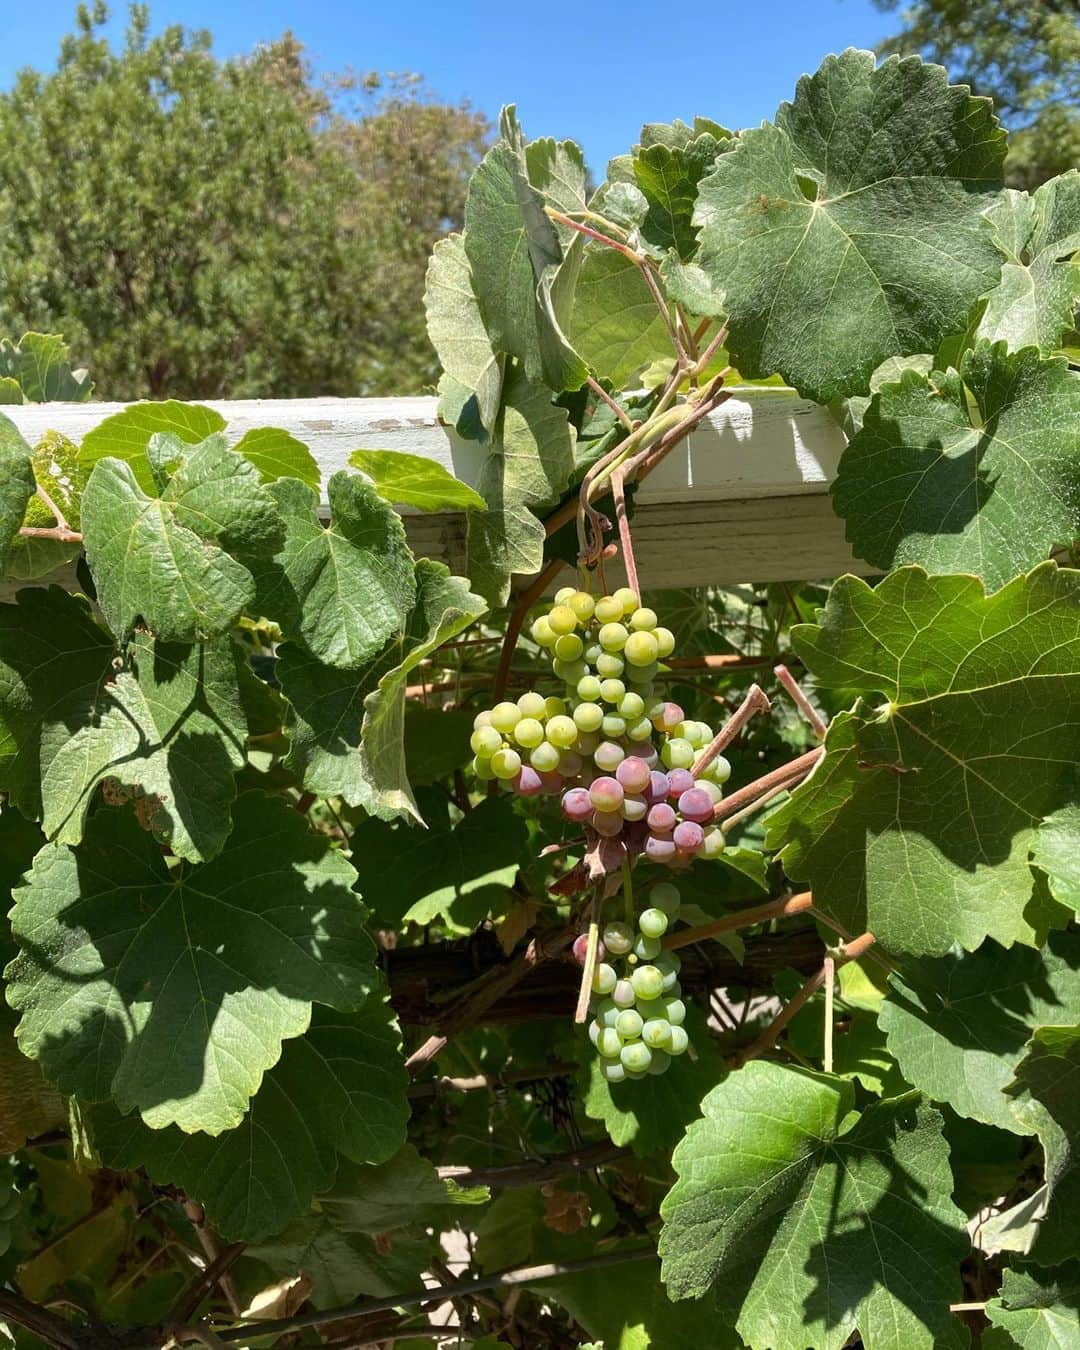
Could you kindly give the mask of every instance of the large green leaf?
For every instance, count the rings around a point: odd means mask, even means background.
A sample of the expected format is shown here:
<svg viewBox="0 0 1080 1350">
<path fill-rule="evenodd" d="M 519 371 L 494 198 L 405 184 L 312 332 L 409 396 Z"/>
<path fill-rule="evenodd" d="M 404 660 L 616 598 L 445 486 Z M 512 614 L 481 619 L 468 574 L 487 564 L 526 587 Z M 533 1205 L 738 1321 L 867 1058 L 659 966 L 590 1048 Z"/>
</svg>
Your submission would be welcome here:
<svg viewBox="0 0 1080 1350">
<path fill-rule="evenodd" d="M 69 361 L 69 348 L 61 336 L 28 332 L 16 343 L 6 338 L 0 339 L 0 380 L 11 380 L 19 387 L 22 401 L 29 403 L 68 402 L 82 402 L 90 398 L 93 387 L 87 370 L 72 370 Z"/>
<path fill-rule="evenodd" d="M 1034 1027 L 1043 1024 L 1068 1024 L 1080 1020 L 1080 935 L 1055 933 L 1043 952 L 1020 947 L 1005 951 L 991 941 L 973 953 L 957 953 L 904 966 L 908 980 L 894 974 L 878 1019 L 887 1034 L 888 1046 L 905 1078 L 932 1100 L 946 1102 L 961 1115 L 1020 1134 L 1033 1132 L 1033 1127 L 1017 1118 L 1003 1089 L 1010 1083 Z"/>
<path fill-rule="evenodd" d="M 347 1011 L 359 1006 L 374 982 L 373 945 L 362 924 L 363 910 L 351 887 L 355 874 L 351 865 L 282 800 L 250 792 L 237 800 L 228 846 L 212 861 L 175 872 L 129 811 L 101 810 L 92 817 L 81 846 L 49 845 L 38 854 L 26 884 L 16 892 L 11 926 L 22 951 L 7 970 L 9 1003 L 22 1011 L 18 1043 L 64 1091 L 94 1102 L 112 1098 L 124 1113 L 137 1107 L 152 1129 L 175 1124 L 186 1132 L 220 1133 L 239 1124 L 267 1069 L 278 1061 L 283 1040 L 304 1034 L 316 1001 Z"/>
<path fill-rule="evenodd" d="M 826 740 L 827 754 L 812 777 L 769 819 L 769 847 L 779 849 L 789 876 L 811 883 L 816 902 L 855 931 L 869 927 L 886 946 L 911 953 L 944 954 L 955 941 L 972 951 L 989 935 L 1006 947 L 1017 941 L 1037 944 L 1053 911 L 1041 903 L 1025 915 L 1035 889 L 1028 855 L 1040 820 L 1072 796 L 1072 770 L 1080 756 L 1080 574 L 1047 563 L 988 597 L 974 577 L 929 577 L 919 568 L 900 569 L 875 588 L 848 576 L 834 584 L 820 624 L 793 628 L 794 647 L 818 683 L 862 694 L 852 711 L 835 717 Z"/>
<path fill-rule="evenodd" d="M 20 527 L 22 526 L 27 506 L 37 489 L 32 466 L 30 449 L 9 419 L 0 414 L 0 576 L 6 572 Z"/>
<path fill-rule="evenodd" d="M 857 554 L 882 569 L 917 562 L 932 572 L 973 571 L 992 589 L 1040 562 L 1056 544 L 1070 544 L 1080 533 L 1080 374 L 1069 370 L 1064 359 L 1042 360 L 1033 349 L 1010 355 L 1004 344 L 983 343 L 963 355 L 959 371 L 924 375 L 910 369 L 878 392 L 866 411 L 861 429 L 843 453 L 832 492 L 835 509 L 847 521 L 847 537 Z"/>
<path fill-rule="evenodd" d="M 188 445 L 195 446 L 226 427 L 225 419 L 218 412 L 203 406 L 170 400 L 163 402 L 142 402 L 131 405 L 105 419 L 84 436 L 80 448 L 80 462 L 87 475 L 102 458 L 117 458 L 129 463 L 140 487 L 147 492 L 154 492 L 154 480 L 145 457 L 147 447 L 153 435 L 166 434 L 175 436 Z"/>
<path fill-rule="evenodd" d="M 1025 1057 L 1016 1068 L 1016 1082 L 1009 1088 L 1014 1098 L 1013 1109 L 1023 1127 L 1038 1134 L 1043 1147 L 1045 1173 L 1048 1193 L 1047 1204 L 1030 1257 L 1043 1266 L 1080 1256 L 1080 1230 L 1075 1219 L 1080 1198 L 1080 1025 L 1041 1027 L 1034 1032 Z M 1072 1007 L 1074 1021 L 1080 1023 L 1076 1007 Z"/>
<path fill-rule="evenodd" d="M 991 1325 L 980 1341 L 985 1350 L 1010 1350 L 1013 1346 L 1026 1350 L 1080 1350 L 1080 1262 L 1073 1261 L 1054 1270 L 1005 1269 L 1000 1294 L 986 1304 L 985 1314 Z"/>
<path fill-rule="evenodd" d="M 94 1141 L 105 1166 L 122 1169 L 144 1168 L 157 1184 L 178 1186 L 203 1205 L 211 1224 L 228 1240 L 257 1241 L 282 1231 L 288 1223 L 307 1214 L 315 1193 L 332 1186 L 340 1152 L 358 1163 L 378 1164 L 389 1160 L 404 1145 L 409 1109 L 405 1091 L 408 1082 L 396 1019 L 386 1003 L 372 996 L 359 1013 L 342 1014 L 316 1007 L 307 1034 L 285 1042 L 280 1059 L 266 1074 L 242 1124 L 215 1137 L 186 1134 L 177 1127 L 149 1130 L 138 1115 L 122 1116 L 110 1105 L 94 1111 Z"/>
<path fill-rule="evenodd" d="M 642 367 L 666 358 L 670 364 L 675 354 L 668 328 L 638 266 L 623 254 L 599 245 L 588 251 L 576 286 L 571 323 L 571 336 L 577 350 L 598 375 L 618 389 L 628 386 Z"/>
<path fill-rule="evenodd" d="M 1077 846 L 1080 835 L 1080 806 L 1070 803 L 1049 815 L 1038 828 L 1032 846 L 1032 863 L 1046 874 L 1049 887 L 1055 899 L 1080 914 L 1080 850 Z"/>
<path fill-rule="evenodd" d="M 838 1350 L 857 1329 L 869 1350 L 928 1350 L 949 1321 L 949 1305 L 960 1293 L 959 1264 L 969 1250 L 963 1215 L 950 1201 L 951 1178 L 940 1116 L 912 1094 L 878 1103 L 856 1116 L 852 1084 L 800 1069 L 754 1060 L 720 1084 L 702 1101 L 703 1118 L 690 1127 L 671 1160 L 679 1178 L 660 1208 L 664 1223 L 660 1244 L 663 1277 L 673 1298 L 699 1297 L 715 1285 L 721 1304 L 740 1309 L 735 1327 L 751 1350 Z"/>
<path fill-rule="evenodd" d="M 489 151 L 471 178 L 466 202 L 464 248 L 480 310 L 494 350 L 517 357 L 531 380 L 541 381 L 556 392 L 578 388 L 586 381 L 587 369 L 565 335 L 573 283 L 581 254 L 581 236 L 564 238 L 544 210 L 548 204 L 564 212 L 585 209 L 586 170 L 580 149 L 572 142 L 534 141 L 527 147 L 512 108 L 502 110 L 499 142 Z"/>
<path fill-rule="evenodd" d="M 358 872 L 358 890 L 382 920 L 395 927 L 406 922 L 424 926 L 441 920 L 453 934 L 465 935 L 478 927 L 493 909 L 498 915 L 505 911 L 508 889 L 513 885 L 528 835 L 525 823 L 507 798 L 486 798 L 452 827 L 449 821 L 434 823 L 425 833 L 403 833 L 407 826 L 390 824 L 376 819 L 361 823 L 353 834 L 353 855 Z"/>
<path fill-rule="evenodd" d="M 725 299 L 733 364 L 747 377 L 781 374 L 804 395 L 821 402 L 866 389 L 872 371 L 888 356 L 936 350 L 944 337 L 963 328 L 973 303 L 997 284 L 1001 263 L 982 213 L 1001 182 L 1006 140 L 986 100 L 974 99 L 966 86 L 949 86 L 944 68 L 892 57 L 875 70 L 872 53 L 850 50 L 826 58 L 816 75 L 800 79 L 793 103 L 781 105 L 775 124 L 744 132 L 701 183 L 694 223 L 701 228 L 698 263 Z"/>
<path fill-rule="evenodd" d="M 708 130 L 679 145 L 656 139 L 642 144 L 636 148 L 633 159 L 634 178 L 649 206 L 640 226 L 641 237 L 654 248 L 672 252 L 678 261 L 688 262 L 696 251 L 697 233 L 693 220 L 700 179 L 713 167 L 718 155 L 730 147 L 731 135 L 719 136 Z"/>
<path fill-rule="evenodd" d="M 283 526 L 274 500 L 253 466 L 229 450 L 223 436 L 215 435 L 165 464 L 163 459 L 145 458 L 152 476 L 169 481 L 152 496 L 143 491 L 130 464 L 115 458 L 100 459 L 93 468 L 83 496 L 84 546 L 102 610 L 115 635 L 123 641 L 140 620 L 161 640 L 189 642 L 204 639 L 226 630 L 255 596 L 252 575 L 231 553 L 255 558 L 273 553 L 280 543 Z M 184 443 L 172 436 L 151 443 L 168 456 Z"/>
<path fill-rule="evenodd" d="M 1080 268 L 1072 257 L 1080 251 L 1080 171 L 1074 169 L 1039 186 L 1032 195 L 1008 189 L 987 215 L 997 243 L 1006 258 L 999 284 L 990 292 L 976 335 L 1006 342 L 1011 350 L 1035 345 L 1045 356 L 1053 352 L 1075 325 L 1075 310 L 1080 297 Z"/>
<path fill-rule="evenodd" d="M 358 476 L 343 471 L 333 475 L 327 487 L 332 521 L 325 527 L 317 517 L 318 495 L 313 489 L 294 479 L 283 479 L 269 486 L 286 524 L 285 544 L 272 562 L 259 569 L 258 608 L 288 631 L 301 637 L 312 654 L 330 666 L 352 669 L 369 661 L 402 626 L 417 593 L 413 564 L 401 519 L 373 488 Z"/>
<path fill-rule="evenodd" d="M 476 491 L 454 476 L 441 464 L 433 460 L 399 451 L 356 450 L 350 455 L 349 463 L 370 478 L 379 494 L 393 504 L 410 506 L 428 512 L 451 512 L 484 508 L 485 503 Z"/>
<path fill-rule="evenodd" d="M 405 697 L 408 675 L 425 658 L 485 612 L 485 602 L 470 592 L 467 580 L 452 575 L 443 564 L 422 558 L 416 566 L 417 601 L 407 618 L 404 632 L 362 671 L 346 671 L 322 664 L 296 643 L 282 646 L 277 667 L 281 685 L 290 703 L 286 721 L 293 743 L 286 763 L 302 776 L 306 787 L 322 796 L 341 796 L 352 806 L 363 806 L 383 819 L 403 814 L 420 819 L 409 784 L 404 747 Z"/>
<path fill-rule="evenodd" d="M 427 269 L 424 299 L 428 335 L 447 377 L 468 392 L 468 397 L 475 401 L 476 415 L 481 426 L 490 433 L 494 426 L 501 399 L 503 360 L 493 348 L 476 296 L 463 235 L 454 233 L 435 243 Z"/>
<path fill-rule="evenodd" d="M 548 390 L 516 372 L 508 376 L 504 392 L 504 402 L 492 444 L 488 448 L 477 485 L 488 510 L 470 515 L 468 530 L 469 575 L 478 592 L 495 608 L 507 602 L 512 574 L 534 575 L 544 563 L 545 528 L 535 513 L 556 504 L 567 485 L 574 468 L 573 435 L 565 410 L 552 403 Z"/>
<path fill-rule="evenodd" d="M 250 429 L 232 448 L 256 467 L 263 482 L 273 482 L 285 477 L 298 479 L 314 489 L 318 489 L 321 476 L 317 462 L 307 446 L 283 429 L 267 427 Z"/>
</svg>

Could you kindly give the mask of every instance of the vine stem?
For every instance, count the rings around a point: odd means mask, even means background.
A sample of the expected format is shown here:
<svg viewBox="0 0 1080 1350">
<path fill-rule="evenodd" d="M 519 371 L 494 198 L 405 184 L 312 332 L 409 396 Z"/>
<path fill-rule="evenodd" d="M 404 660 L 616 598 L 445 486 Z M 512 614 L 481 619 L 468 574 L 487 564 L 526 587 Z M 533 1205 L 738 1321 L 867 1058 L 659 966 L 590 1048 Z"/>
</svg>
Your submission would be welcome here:
<svg viewBox="0 0 1080 1350">
<path fill-rule="evenodd" d="M 638 264 L 644 280 L 662 317 L 675 350 L 678 366 L 682 370 L 689 371 L 693 369 L 695 364 L 686 349 L 679 334 L 677 327 L 672 321 L 670 313 L 648 259 L 640 258 Z"/>
<path fill-rule="evenodd" d="M 21 526 L 18 532 L 20 537 L 50 539 L 67 543 L 83 543 L 83 534 L 68 527 L 59 525 L 54 527 L 43 527 Z"/>
<path fill-rule="evenodd" d="M 631 419 L 627 413 L 603 388 L 593 377 L 589 376 L 587 380 L 589 386 L 600 399 L 605 402 L 628 432 L 633 432 L 636 428 L 636 424 Z"/>
<path fill-rule="evenodd" d="M 831 955 L 826 955 L 823 964 L 824 988 L 824 1040 L 823 1063 L 824 1072 L 829 1074 L 833 1072 L 834 1028 L 834 1001 L 836 966 L 835 958 Z"/>
<path fill-rule="evenodd" d="M 500 702 L 505 691 L 515 646 L 528 611 L 541 596 L 551 580 L 561 571 L 564 563 L 556 558 L 546 565 L 532 584 L 517 600 L 509 618 L 493 686 L 493 702 Z"/>
<path fill-rule="evenodd" d="M 436 1168 L 441 1179 L 453 1179 L 460 1187 L 483 1185 L 499 1189 L 518 1188 L 540 1183 L 564 1175 L 593 1168 L 629 1155 L 631 1150 L 604 1140 L 565 1153 L 530 1159 L 524 1162 L 488 1168 L 476 1169 L 460 1165 L 447 1165 Z"/>
<path fill-rule="evenodd" d="M 523 1083 L 527 1083 L 565 1076 L 574 1072 L 579 1066 L 578 1061 L 557 1061 L 541 1066 L 512 1070 L 495 1074 L 480 1074 L 469 1077 L 437 1077 L 427 1082 L 411 1084 L 407 1091 L 407 1096 L 414 1098 L 440 1095 L 445 1092 L 468 1092 L 482 1090 L 492 1090 Z"/>
<path fill-rule="evenodd" d="M 777 664 L 774 668 L 774 673 L 780 683 L 789 694 L 803 716 L 813 729 L 820 740 L 824 738 L 827 731 L 827 726 L 785 664 Z"/>
<path fill-rule="evenodd" d="M 756 814 L 778 797 L 789 791 L 790 784 L 786 782 L 781 782 L 760 796 L 741 810 L 726 819 L 724 828 L 726 832 L 730 831 L 737 825 Z"/>
<path fill-rule="evenodd" d="M 714 761 L 721 752 L 730 745 L 749 721 L 759 713 L 769 712 L 771 706 L 770 701 L 761 688 L 754 682 L 739 708 L 735 711 L 711 742 L 698 756 L 692 767 L 691 772 L 695 778 L 699 777 L 705 768 Z"/>
<path fill-rule="evenodd" d="M 765 921 L 795 915 L 809 911 L 813 905 L 811 892 L 802 892 L 788 898 L 771 901 L 758 906 L 739 911 L 703 925 L 667 934 L 661 941 L 662 948 L 670 951 Z"/>
<path fill-rule="evenodd" d="M 88 1342 L 85 1332 L 49 1310 L 14 1293 L 0 1288 L 0 1320 L 9 1321 L 23 1328 L 56 1350 L 85 1350 L 86 1346 L 96 1344 L 96 1338 Z"/>
<path fill-rule="evenodd" d="M 216 1236 L 206 1222 L 205 1210 L 201 1204 L 192 1200 L 186 1200 L 183 1206 L 185 1215 L 192 1224 L 211 1268 L 218 1266 L 222 1259 L 223 1253 Z M 217 1282 L 233 1313 L 238 1316 L 243 1306 L 239 1300 L 229 1272 L 229 1265 L 222 1265 L 217 1278 Z"/>
<path fill-rule="evenodd" d="M 620 469 L 612 474 L 611 482 L 622 555 L 629 588 L 637 595 L 640 601 L 641 594 L 625 497 L 625 469 Z"/>
<path fill-rule="evenodd" d="M 817 747 L 798 758 L 769 772 L 725 798 L 714 807 L 713 820 L 718 823 L 732 817 L 750 803 L 774 791 L 777 786 L 793 787 L 807 776 L 825 754 L 824 747 Z"/>
<path fill-rule="evenodd" d="M 783 1031 L 795 1016 L 822 987 L 826 979 L 825 965 L 809 978 L 761 1035 L 747 1048 L 733 1057 L 731 1067 L 737 1068 L 766 1052 L 773 1047 Z M 874 945 L 875 938 L 872 932 L 867 932 L 843 945 L 835 958 L 836 969 L 849 961 L 859 959 Z"/>
<path fill-rule="evenodd" d="M 603 244 L 621 253 L 637 265 L 641 266 L 641 260 L 638 254 L 630 247 L 592 228 L 549 206 L 545 206 L 545 212 L 549 218 L 574 230 L 595 241 Z"/>
</svg>

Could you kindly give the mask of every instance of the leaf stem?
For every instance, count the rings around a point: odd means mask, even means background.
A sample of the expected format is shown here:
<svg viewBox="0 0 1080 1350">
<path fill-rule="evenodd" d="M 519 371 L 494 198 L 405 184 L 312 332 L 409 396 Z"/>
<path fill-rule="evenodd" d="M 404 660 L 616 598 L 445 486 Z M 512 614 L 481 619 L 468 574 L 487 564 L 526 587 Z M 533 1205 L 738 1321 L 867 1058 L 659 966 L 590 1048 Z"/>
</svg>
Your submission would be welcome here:
<svg viewBox="0 0 1080 1350">
<path fill-rule="evenodd" d="M 720 753 L 732 743 L 747 723 L 759 713 L 767 713 L 771 707 L 770 701 L 761 688 L 754 682 L 740 706 L 732 715 L 711 742 L 698 756 L 692 767 L 691 772 L 695 778 L 699 777 L 706 767 L 714 761 Z"/>
<path fill-rule="evenodd" d="M 632 421 L 628 414 L 606 390 L 590 375 L 587 381 L 589 386 L 600 399 L 605 402 L 628 432 L 632 433 L 638 425 Z"/>
<path fill-rule="evenodd" d="M 662 948 L 669 951 L 773 919 L 792 916 L 809 911 L 812 905 L 811 892 L 801 892 L 793 896 L 768 902 L 761 905 L 732 913 L 709 923 L 667 934 L 661 941 Z"/>
<path fill-rule="evenodd" d="M 815 732 L 819 739 L 824 739 L 827 729 L 827 725 L 813 706 L 785 664 L 777 664 L 774 668 L 774 673 L 780 683 L 789 694 L 799 710 Z"/>
<path fill-rule="evenodd" d="M 83 534 L 68 527 L 58 525 L 54 527 L 41 527 L 21 526 L 18 532 L 19 537 L 51 539 L 66 543 L 83 543 Z"/>
<path fill-rule="evenodd" d="M 694 368 L 694 362 L 688 353 L 679 333 L 677 326 L 673 323 L 667 302 L 660 287 L 649 259 L 639 258 L 637 261 L 644 280 L 662 317 L 674 347 L 679 369 L 688 372 Z"/>
<path fill-rule="evenodd" d="M 623 562 L 629 588 L 637 595 L 640 603 L 641 592 L 627 510 L 625 492 L 625 469 L 619 468 L 611 477 L 612 491 Z"/>
<path fill-rule="evenodd" d="M 725 798 L 714 807 L 713 820 L 718 823 L 731 817 L 749 803 L 770 792 L 779 784 L 792 788 L 810 773 L 825 753 L 824 747 L 817 747 L 798 758 L 769 772 Z"/>
<path fill-rule="evenodd" d="M 612 248 L 621 253 L 639 266 L 641 261 L 638 254 L 631 247 L 592 228 L 549 206 L 545 206 L 545 212 L 550 219 L 575 230 L 595 241 Z"/>
</svg>

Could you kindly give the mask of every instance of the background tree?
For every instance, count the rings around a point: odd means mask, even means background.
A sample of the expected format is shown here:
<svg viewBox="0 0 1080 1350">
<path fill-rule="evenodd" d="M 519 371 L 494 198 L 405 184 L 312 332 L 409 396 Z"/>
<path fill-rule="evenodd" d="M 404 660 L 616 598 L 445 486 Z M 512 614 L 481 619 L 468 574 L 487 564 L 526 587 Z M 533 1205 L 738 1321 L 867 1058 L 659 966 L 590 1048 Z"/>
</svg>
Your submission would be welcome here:
<svg viewBox="0 0 1080 1350">
<path fill-rule="evenodd" d="M 874 0 L 881 11 L 901 11 L 903 30 L 880 45 L 882 53 L 916 53 L 947 66 L 953 78 L 969 83 L 976 93 L 993 97 L 997 113 L 1011 132 L 1006 176 L 1011 185 L 1027 189 L 1080 164 L 1080 0 L 918 0 L 904 7 L 904 0 Z"/>
<path fill-rule="evenodd" d="M 422 330 L 423 263 L 434 239 L 461 222 L 467 178 L 483 146 L 488 126 L 475 111 L 432 101 L 414 80 L 384 91 L 376 80 L 348 78 L 324 86 L 314 80 L 300 44 L 289 35 L 241 60 L 218 61 L 208 34 L 171 27 L 151 38 L 147 8 L 135 5 L 122 49 L 114 51 L 99 30 L 108 16 L 101 0 L 92 9 L 82 6 L 52 75 L 26 70 L 0 99 L 0 331 L 63 331 L 79 361 L 92 362 L 99 392 L 111 398 L 365 395 L 423 389 L 434 382 L 438 365 Z M 351 88 L 361 95 L 356 116 L 341 112 L 341 100 Z"/>
</svg>

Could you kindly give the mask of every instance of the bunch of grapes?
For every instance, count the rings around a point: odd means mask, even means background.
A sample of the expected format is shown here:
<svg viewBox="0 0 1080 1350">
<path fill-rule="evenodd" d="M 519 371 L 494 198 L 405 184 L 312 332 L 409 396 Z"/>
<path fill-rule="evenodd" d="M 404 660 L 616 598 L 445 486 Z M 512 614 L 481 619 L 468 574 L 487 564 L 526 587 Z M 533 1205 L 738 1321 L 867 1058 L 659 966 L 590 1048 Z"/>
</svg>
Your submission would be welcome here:
<svg viewBox="0 0 1080 1350">
<path fill-rule="evenodd" d="M 481 780 L 497 779 L 522 796 L 562 793 L 563 816 L 605 838 L 621 837 L 635 854 L 643 853 L 652 861 L 677 865 L 695 857 L 716 858 L 724 848 L 723 832 L 713 824 L 713 812 L 731 768 L 723 756 L 716 756 L 695 776 L 690 770 L 715 733 L 707 724 L 686 719 L 678 704 L 658 698 L 654 687 L 659 664 L 674 652 L 674 637 L 628 587 L 597 599 L 570 586 L 559 591 L 550 610 L 534 621 L 530 633 L 539 646 L 552 653 L 554 674 L 566 685 L 563 697 L 527 692 L 515 702 L 505 701 L 477 715 L 472 741 L 474 771 Z"/>
<path fill-rule="evenodd" d="M 686 1012 L 678 979 L 681 964 L 678 955 L 662 950 L 660 940 L 680 907 L 680 895 L 675 886 L 665 882 L 652 887 L 649 906 L 638 915 L 638 933 L 623 921 L 606 923 L 598 947 L 598 959 L 593 980 L 592 1020 L 589 1026 L 589 1036 L 599 1056 L 602 1074 L 609 1083 L 665 1073 L 673 1058 L 686 1052 L 690 1044 L 683 1024 Z M 583 933 L 574 944 L 575 956 L 584 964 L 589 935 Z"/>
</svg>

